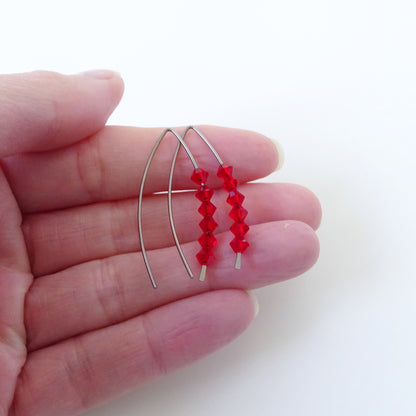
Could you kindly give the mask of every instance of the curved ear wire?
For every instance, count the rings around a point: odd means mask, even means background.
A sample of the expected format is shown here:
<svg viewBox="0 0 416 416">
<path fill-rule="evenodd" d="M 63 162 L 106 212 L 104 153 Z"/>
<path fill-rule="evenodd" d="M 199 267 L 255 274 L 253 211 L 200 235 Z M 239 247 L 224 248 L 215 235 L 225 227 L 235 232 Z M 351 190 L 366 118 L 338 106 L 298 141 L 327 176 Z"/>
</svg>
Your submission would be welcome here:
<svg viewBox="0 0 416 416">
<path fill-rule="evenodd" d="M 152 161 L 156 152 L 162 141 L 168 133 L 172 133 L 179 142 L 179 146 L 183 146 L 194 167 L 195 170 L 199 169 L 194 157 L 182 138 L 177 132 L 170 128 L 166 128 L 162 133 L 153 148 L 145 167 L 140 188 L 138 204 L 138 227 L 141 249 L 144 261 L 149 277 L 154 288 L 157 288 L 150 266 L 147 256 L 147 254 L 144 243 L 142 224 L 142 205 L 144 188 L 148 172 Z M 171 206 L 172 173 L 169 179 L 169 188 L 168 199 L 170 223 L 176 246 L 182 261 L 191 279 L 193 276 L 192 272 L 185 258 L 179 243 L 173 223 L 173 220 Z"/>
<path fill-rule="evenodd" d="M 200 253 L 198 253 L 197 257 L 202 266 L 199 279 L 201 281 L 205 280 L 207 265 L 209 262 L 213 261 L 214 257 L 211 250 L 216 244 L 216 240 L 212 233 L 217 225 L 212 218 L 212 215 L 216 209 L 209 201 L 212 195 L 212 191 L 208 188 L 204 182 L 209 173 L 200 170 L 204 173 L 199 178 L 199 190 L 205 192 L 207 196 L 203 199 L 201 199 L 202 203 L 201 207 L 206 208 L 202 211 L 198 211 L 205 217 L 203 221 L 200 225 L 204 232 L 199 241 L 203 247 Z M 214 155 L 221 167 L 223 166 L 223 162 L 219 155 L 211 144 L 201 132 L 196 127 L 188 126 L 183 132 L 182 137 L 183 141 L 178 143 L 172 161 L 169 179 L 168 196 L 168 206 L 170 223 L 174 236 L 176 235 L 172 212 L 172 184 L 175 165 L 179 151 L 187 133 L 191 130 L 195 131 L 199 137 L 203 140 Z M 209 212 L 205 211 L 207 206 Z"/>
<path fill-rule="evenodd" d="M 217 160 L 219 164 L 219 165 L 223 166 L 223 162 L 219 155 L 216 151 L 212 145 L 208 140 L 196 127 L 192 126 L 188 126 L 182 135 L 182 139 L 184 140 L 187 133 L 191 130 L 193 130 L 205 143 L 209 148 Z M 179 143 L 177 147 L 177 149 L 180 147 L 181 143 Z"/>
</svg>

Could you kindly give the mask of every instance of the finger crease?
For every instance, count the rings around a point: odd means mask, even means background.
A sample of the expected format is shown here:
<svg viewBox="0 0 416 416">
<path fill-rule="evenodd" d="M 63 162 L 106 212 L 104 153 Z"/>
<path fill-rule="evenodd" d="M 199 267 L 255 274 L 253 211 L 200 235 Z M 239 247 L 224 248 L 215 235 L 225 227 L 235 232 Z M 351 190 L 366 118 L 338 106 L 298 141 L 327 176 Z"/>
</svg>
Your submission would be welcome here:
<svg viewBox="0 0 416 416">
<path fill-rule="evenodd" d="M 106 317 L 106 320 L 114 323 L 120 320 L 120 316 L 126 318 L 127 318 L 126 300 L 124 294 L 123 282 L 121 281 L 121 277 L 114 266 L 113 262 L 107 259 L 98 260 L 99 266 L 97 269 L 97 273 L 95 287 L 96 297 L 103 313 Z"/>
<path fill-rule="evenodd" d="M 96 386 L 94 369 L 88 354 L 80 339 L 76 338 L 72 340 L 73 346 L 72 350 L 74 354 L 68 355 L 68 359 L 64 361 L 63 366 L 64 372 L 69 385 L 74 392 L 76 397 L 79 399 L 79 403 L 82 409 L 87 409 L 91 404 L 93 400 L 87 392 L 91 392 L 91 388 L 85 390 L 85 386 Z"/>
<path fill-rule="evenodd" d="M 85 192 L 90 199 L 90 200 L 94 200 L 98 199 L 104 189 L 105 179 L 105 171 L 104 162 L 101 154 L 100 141 L 90 138 L 76 146 L 75 147 L 76 167 L 79 179 Z"/>
<path fill-rule="evenodd" d="M 144 336 L 143 338 L 146 342 L 151 360 L 151 361 L 156 369 L 155 374 L 164 375 L 168 373 L 167 367 L 159 350 L 156 346 L 155 342 L 151 339 L 150 335 L 150 331 L 151 323 L 145 313 L 141 320 L 143 328 Z"/>
</svg>

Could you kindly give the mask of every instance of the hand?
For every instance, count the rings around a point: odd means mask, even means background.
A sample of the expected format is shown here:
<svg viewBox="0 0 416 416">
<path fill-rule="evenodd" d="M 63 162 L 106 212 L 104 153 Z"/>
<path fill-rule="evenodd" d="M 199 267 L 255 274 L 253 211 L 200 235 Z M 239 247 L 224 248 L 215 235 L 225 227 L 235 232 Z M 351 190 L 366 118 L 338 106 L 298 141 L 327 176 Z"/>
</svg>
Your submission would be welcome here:
<svg viewBox="0 0 416 416">
<path fill-rule="evenodd" d="M 246 184 L 273 172 L 280 158 L 272 141 L 256 133 L 216 127 L 201 127 L 225 162 L 234 165 L 248 212 L 250 248 L 243 254 L 243 265 L 240 271 L 234 269 L 234 255 L 229 246 L 230 236 L 227 215 L 218 215 L 216 262 L 209 267 L 205 283 L 189 279 L 174 247 L 166 218 L 166 195 L 150 195 L 166 188 L 170 160 L 176 140 L 165 140 L 149 179 L 144 202 L 144 234 L 158 289 L 152 288 L 140 255 L 136 215 L 138 190 L 144 165 L 161 130 L 103 126 L 121 98 L 124 83 L 115 73 L 100 71 L 67 77 L 47 72 L 0 76 L 0 416 L 73 415 L 99 402 L 127 391 L 210 353 L 233 339 L 247 327 L 255 313 L 255 306 L 246 291 L 299 275 L 313 265 L 318 255 L 318 242 L 313 230 L 320 222 L 320 202 L 304 187 L 287 184 Z M 195 253 L 199 250 L 198 205 L 193 193 L 174 194 L 175 223 L 183 249 L 192 269 L 198 271 Z M 203 143 L 195 137 L 190 146 L 204 169 L 216 172 L 216 162 Z M 175 171 L 175 189 L 189 189 L 192 166 L 183 154 Z M 218 191 L 213 201 L 221 214 L 229 211 L 225 191 Z"/>
</svg>

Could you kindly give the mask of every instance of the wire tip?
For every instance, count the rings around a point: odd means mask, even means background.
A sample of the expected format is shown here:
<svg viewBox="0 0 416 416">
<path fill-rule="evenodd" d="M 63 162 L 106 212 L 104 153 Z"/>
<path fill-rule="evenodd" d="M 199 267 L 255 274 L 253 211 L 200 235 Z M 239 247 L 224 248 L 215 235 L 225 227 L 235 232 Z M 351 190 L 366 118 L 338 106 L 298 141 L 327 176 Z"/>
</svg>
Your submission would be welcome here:
<svg viewBox="0 0 416 416">
<path fill-rule="evenodd" d="M 202 265 L 201 271 L 199 279 L 201 282 L 205 281 L 206 275 L 206 271 L 207 267 L 206 265 Z"/>
</svg>

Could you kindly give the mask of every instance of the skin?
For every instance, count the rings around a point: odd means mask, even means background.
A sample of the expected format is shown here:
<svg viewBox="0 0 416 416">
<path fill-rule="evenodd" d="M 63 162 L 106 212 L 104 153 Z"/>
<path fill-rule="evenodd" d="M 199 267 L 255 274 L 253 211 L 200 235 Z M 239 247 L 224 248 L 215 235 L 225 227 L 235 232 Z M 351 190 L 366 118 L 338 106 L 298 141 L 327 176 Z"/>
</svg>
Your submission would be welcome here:
<svg viewBox="0 0 416 416">
<path fill-rule="evenodd" d="M 47 72 L 0 75 L 0 416 L 75 415 L 105 400 L 119 395 L 205 356 L 234 339 L 249 325 L 255 315 L 255 306 L 247 290 L 265 286 L 299 275 L 311 267 L 318 260 L 319 244 L 314 231 L 320 223 L 321 213 L 319 202 L 311 192 L 301 186 L 289 184 L 252 184 L 246 183 L 270 174 L 278 165 L 279 155 L 272 141 L 257 133 L 209 126 L 200 126 L 226 163 L 234 166 L 248 211 L 250 248 L 243 254 L 243 265 L 240 271 L 234 269 L 234 255 L 228 244 L 230 240 L 228 210 L 220 181 L 213 177 L 209 179 L 210 186 L 216 189 L 213 200 L 217 208 L 216 219 L 219 224 L 217 231 L 216 262 L 208 268 L 207 280 L 203 283 L 188 278 L 174 246 L 166 219 L 166 197 L 151 193 L 166 190 L 170 159 L 177 141 L 165 139 L 150 174 L 144 197 L 144 233 L 150 260 L 159 288 L 155 291 L 150 284 L 139 251 L 136 214 L 138 186 L 149 152 L 162 129 L 105 126 L 106 121 L 122 97 L 123 83 L 118 75 L 107 70 L 70 76 Z M 192 224 L 199 223 L 198 204 L 192 192 L 174 194 L 174 214 L 178 233 L 185 255 L 196 274 L 200 267 L 195 258 L 200 230 Z M 189 178 L 193 166 L 181 151 L 175 172 L 174 188 L 178 190 L 194 188 Z M 190 137 L 191 148 L 201 167 L 211 172 L 217 169 L 215 160 L 201 141 Z"/>
</svg>

